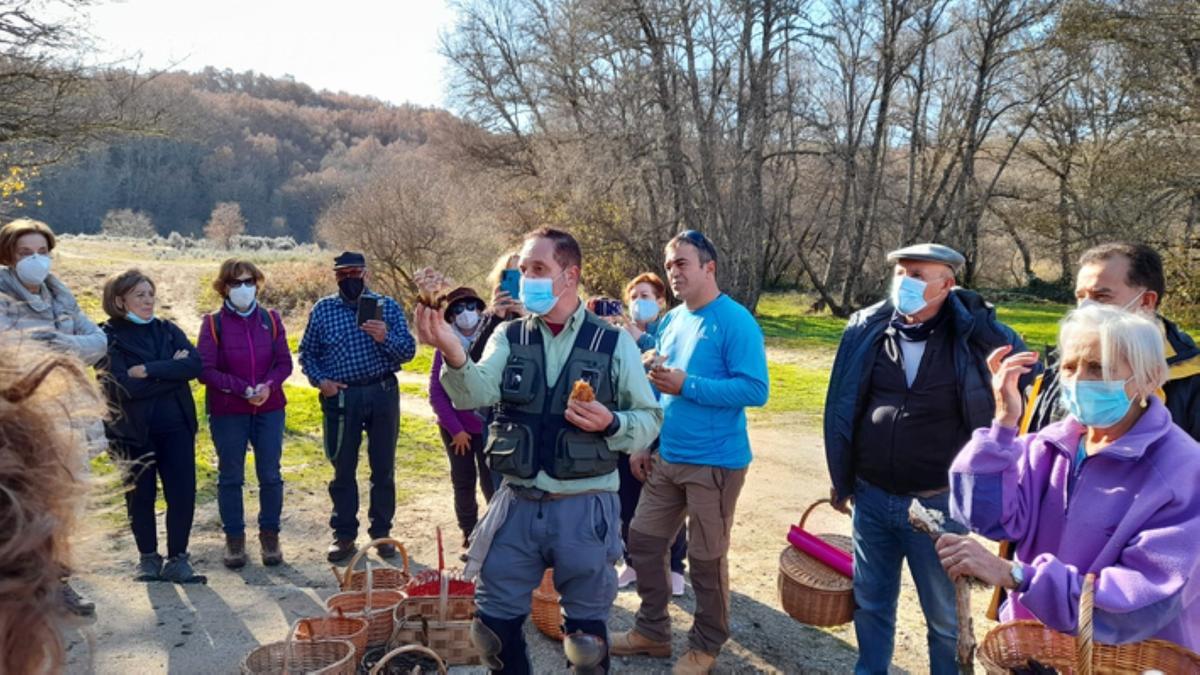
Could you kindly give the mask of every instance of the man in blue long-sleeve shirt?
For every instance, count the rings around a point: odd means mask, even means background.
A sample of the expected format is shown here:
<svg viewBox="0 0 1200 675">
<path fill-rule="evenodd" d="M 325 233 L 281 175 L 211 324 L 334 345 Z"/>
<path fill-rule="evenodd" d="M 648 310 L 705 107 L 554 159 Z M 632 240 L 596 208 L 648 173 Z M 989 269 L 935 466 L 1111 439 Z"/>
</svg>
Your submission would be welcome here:
<svg viewBox="0 0 1200 675">
<path fill-rule="evenodd" d="M 335 535 L 327 556 L 331 562 L 341 562 L 356 553 L 358 494 L 356 473 L 363 430 L 367 432 L 371 483 L 368 533 L 374 539 L 389 536 L 395 509 L 394 463 L 399 427 L 399 393 L 395 372 L 414 357 L 416 348 L 400 305 L 392 299 L 366 290 L 366 258 L 359 252 L 345 252 L 335 258 L 334 270 L 340 293 L 320 299 L 313 307 L 299 348 L 302 371 L 320 392 L 320 402 L 324 418 L 324 442 L 326 454 L 334 467 L 334 477 L 328 486 L 333 505 L 330 523 Z M 375 317 L 359 323 L 359 305 L 362 298 L 374 299 L 377 309 Z M 393 557 L 396 552 L 392 545 L 383 545 L 377 550 L 382 557 Z"/>
<path fill-rule="evenodd" d="M 675 663 L 674 673 L 708 673 L 729 636 L 729 585 L 727 559 L 735 506 L 752 458 L 744 408 L 766 404 L 769 387 L 763 334 L 750 312 L 720 290 L 716 280 L 717 252 L 705 235 L 689 230 L 673 238 L 666 248 L 666 269 L 673 292 L 683 302 L 661 321 L 656 352 L 665 362 L 651 364 L 650 380 L 661 393 L 664 417 L 658 453 L 638 452 L 630 459 L 634 475 L 646 481 L 629 533 L 628 547 L 642 602 L 633 631 L 612 635 L 611 652 L 616 655 L 646 654 L 665 658 L 671 656 L 671 634 L 668 607 L 671 591 L 668 563 L 668 548 L 687 517 L 688 553 L 697 605 L 687 653 Z"/>
</svg>

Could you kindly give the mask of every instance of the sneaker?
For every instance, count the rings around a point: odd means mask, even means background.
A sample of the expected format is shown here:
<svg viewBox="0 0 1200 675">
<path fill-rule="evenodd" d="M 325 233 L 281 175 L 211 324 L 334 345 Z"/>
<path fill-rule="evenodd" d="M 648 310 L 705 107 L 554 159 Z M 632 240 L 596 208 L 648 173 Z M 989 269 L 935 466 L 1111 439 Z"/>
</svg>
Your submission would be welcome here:
<svg viewBox="0 0 1200 675">
<path fill-rule="evenodd" d="M 247 557 L 245 549 L 245 535 L 232 535 L 226 534 L 225 541 L 226 539 L 223 561 L 224 566 L 230 569 L 239 569 L 245 566 L 247 562 Z"/>
<path fill-rule="evenodd" d="M 277 566 L 283 563 L 284 559 L 279 542 L 279 536 L 278 532 L 261 531 L 259 534 L 262 561 L 265 566 Z"/>
<path fill-rule="evenodd" d="M 397 549 L 394 544 L 384 543 L 386 544 L 381 544 L 376 547 L 376 551 L 379 556 L 384 559 L 391 559 L 396 557 L 397 553 Z"/>
<path fill-rule="evenodd" d="M 337 563 L 345 561 L 354 555 L 357 551 L 355 543 L 353 539 L 336 539 L 330 545 L 327 550 L 327 560 L 332 563 Z"/>
<path fill-rule="evenodd" d="M 617 578 L 618 588 L 625 588 L 631 585 L 635 585 L 637 580 L 637 572 L 630 566 L 627 564 Z"/>
<path fill-rule="evenodd" d="M 189 553 L 182 553 L 168 559 L 163 567 L 161 576 L 162 580 L 179 584 L 206 583 L 206 576 L 196 574 L 189 561 Z"/>
<path fill-rule="evenodd" d="M 683 596 L 685 592 L 685 578 L 683 574 L 678 572 L 672 572 L 671 575 L 672 591 L 672 595 L 676 597 Z"/>
<path fill-rule="evenodd" d="M 162 577 L 163 560 L 162 556 L 156 553 L 141 554 L 135 575 L 134 580 L 140 582 L 147 582 L 160 581 Z"/>
<path fill-rule="evenodd" d="M 78 592 L 74 590 L 67 579 L 63 579 L 61 583 L 61 595 L 64 605 L 68 612 L 77 616 L 84 617 L 95 616 L 95 604 L 83 597 Z"/>
</svg>

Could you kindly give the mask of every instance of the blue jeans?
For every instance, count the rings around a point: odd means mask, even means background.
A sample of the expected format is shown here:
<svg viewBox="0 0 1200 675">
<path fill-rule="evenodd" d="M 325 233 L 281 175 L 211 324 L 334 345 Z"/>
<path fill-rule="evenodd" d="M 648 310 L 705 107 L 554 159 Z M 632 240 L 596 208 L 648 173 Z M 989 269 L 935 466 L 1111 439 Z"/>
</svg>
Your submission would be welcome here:
<svg viewBox="0 0 1200 675">
<path fill-rule="evenodd" d="M 245 458 L 248 445 L 253 447 L 256 472 L 260 490 L 259 530 L 267 532 L 279 532 L 283 497 L 283 483 L 280 467 L 285 419 L 284 408 L 276 411 L 250 415 L 230 415 L 210 416 L 209 421 L 211 435 L 218 455 L 218 505 L 224 531 L 227 535 L 242 536 L 245 529 L 242 488 L 244 483 Z"/>
<path fill-rule="evenodd" d="M 957 622 L 954 586 L 941 566 L 934 544 L 929 535 L 914 530 L 908 521 L 908 510 L 913 497 L 892 494 L 858 479 L 854 496 L 853 527 L 854 557 L 854 594 L 857 608 L 853 616 L 859 651 L 855 673 L 886 674 L 892 657 L 902 562 L 907 559 L 928 628 L 927 636 L 931 674 L 957 674 L 956 655 Z M 962 525 L 949 519 L 949 491 L 933 497 L 920 499 L 922 505 L 939 511 L 947 516 L 947 531 L 966 533 Z"/>
</svg>

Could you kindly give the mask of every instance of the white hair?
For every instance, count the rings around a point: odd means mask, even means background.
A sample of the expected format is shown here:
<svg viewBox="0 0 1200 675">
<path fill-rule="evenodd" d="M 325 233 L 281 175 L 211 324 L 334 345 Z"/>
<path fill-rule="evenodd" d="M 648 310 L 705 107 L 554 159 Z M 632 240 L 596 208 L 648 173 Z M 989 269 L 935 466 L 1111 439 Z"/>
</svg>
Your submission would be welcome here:
<svg viewBox="0 0 1200 675">
<path fill-rule="evenodd" d="M 1121 361 L 1131 368 L 1134 390 L 1144 398 L 1154 393 L 1166 382 L 1169 370 L 1166 360 L 1162 333 L 1156 319 L 1141 313 L 1126 311 L 1108 305 L 1091 304 L 1069 312 L 1060 325 L 1059 340 L 1060 347 L 1074 342 L 1085 336 L 1094 335 L 1099 342 L 1104 379 L 1113 380 L 1112 372 Z"/>
</svg>

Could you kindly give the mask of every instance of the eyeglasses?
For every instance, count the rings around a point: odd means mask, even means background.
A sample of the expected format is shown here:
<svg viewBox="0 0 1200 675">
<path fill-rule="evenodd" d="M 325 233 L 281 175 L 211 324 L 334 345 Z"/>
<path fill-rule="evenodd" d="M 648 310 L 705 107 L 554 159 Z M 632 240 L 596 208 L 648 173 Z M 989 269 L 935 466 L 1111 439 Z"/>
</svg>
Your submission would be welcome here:
<svg viewBox="0 0 1200 675">
<path fill-rule="evenodd" d="M 256 279 L 252 278 L 247 279 L 234 279 L 226 282 L 229 288 L 248 287 L 252 287 L 257 285 Z"/>
<path fill-rule="evenodd" d="M 678 237 L 687 241 L 708 255 L 711 259 L 716 260 L 718 256 L 714 245 L 704 234 L 698 231 L 689 229 L 681 232 Z"/>
<path fill-rule="evenodd" d="M 456 303 L 448 309 L 450 313 L 455 316 L 459 315 L 468 310 L 482 311 L 484 308 L 481 304 L 474 302 L 470 302 L 468 303 Z"/>
</svg>

